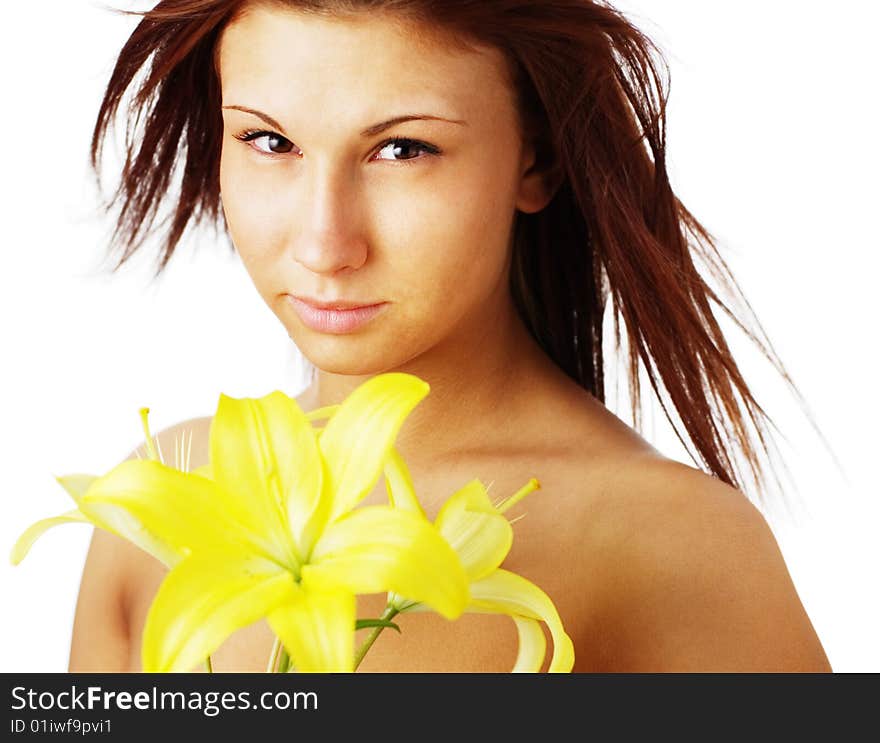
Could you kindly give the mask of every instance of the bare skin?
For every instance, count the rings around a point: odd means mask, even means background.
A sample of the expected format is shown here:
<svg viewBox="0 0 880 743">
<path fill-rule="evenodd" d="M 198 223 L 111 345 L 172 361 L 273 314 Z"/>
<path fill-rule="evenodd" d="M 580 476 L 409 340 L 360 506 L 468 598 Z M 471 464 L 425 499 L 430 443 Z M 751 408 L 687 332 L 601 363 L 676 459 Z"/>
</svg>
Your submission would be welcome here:
<svg viewBox="0 0 880 743">
<path fill-rule="evenodd" d="M 694 469 L 662 457 L 585 392 L 574 390 L 535 421 L 526 450 L 517 441 L 503 454 L 476 453 L 426 470 L 412 469 L 414 483 L 430 518 L 434 516 L 442 500 L 472 477 L 481 477 L 495 497 L 515 491 L 530 476 L 538 475 L 543 486 L 508 515 L 517 520 L 513 548 L 504 566 L 531 579 L 551 595 L 575 644 L 576 672 L 681 672 L 730 671 L 823 672 L 832 670 L 800 601 L 773 536 L 760 514 L 739 492 Z M 70 670 L 141 671 L 140 644 L 147 611 L 167 570 L 160 562 L 121 539 L 96 530 L 84 576 L 71 649 Z M 469 614 L 452 623 L 428 612 L 398 617 L 403 634 L 385 631 L 358 670 L 378 672 L 507 672 L 517 654 L 514 624 L 505 617 Z M 264 619 L 231 635 L 212 656 L 214 672 L 264 671 L 274 637 Z M 200 418 L 160 433 L 163 451 L 172 451 L 175 437 L 193 431 L 192 467 L 207 462 L 210 418 Z M 359 596 L 358 617 L 378 616 L 384 606 L 384 595 Z M 381 479 L 365 503 L 380 503 L 386 497 Z M 308 392 L 298 399 L 305 410 L 311 409 Z M 568 416 L 562 428 L 562 408 Z"/>
<path fill-rule="evenodd" d="M 533 580 L 551 596 L 575 645 L 577 671 L 831 670 L 766 522 L 742 494 L 693 468 L 667 460 L 559 370 L 532 339 L 516 313 L 508 288 L 513 215 L 542 210 L 554 194 L 554 175 L 536 170 L 533 148 L 522 138 L 502 55 L 491 48 L 468 53 L 404 31 L 384 18 L 311 18 L 276 6 L 258 6 L 225 29 L 218 54 L 225 129 L 220 174 L 224 210 L 232 239 L 259 294 L 318 372 L 314 384 L 298 398 L 304 411 L 339 402 L 369 376 L 388 371 L 412 372 L 429 382 L 432 391 L 408 418 L 396 442 L 430 518 L 444 499 L 475 476 L 490 484 L 493 497 L 510 494 L 536 476 L 543 486 L 507 515 L 516 519 L 514 546 L 504 566 Z M 71 650 L 70 670 L 138 671 L 144 618 L 166 570 L 159 562 L 114 537 L 96 533 L 84 573 Z M 455 623 L 421 612 L 400 617 L 402 636 L 386 631 L 360 666 L 363 671 L 508 671 L 516 656 L 515 626 L 507 617 L 467 615 Z M 355 332 L 337 335 L 312 330 L 296 314 L 289 295 L 388 303 L 383 313 Z M 212 656 L 216 671 L 263 671 L 274 638 L 264 620 L 233 634 Z M 163 431 L 166 452 L 184 429 L 194 431 L 191 467 L 207 462 L 209 417 Z M 399 160 L 394 141 L 408 138 L 429 143 L 440 152 Z M 433 114 L 447 121 L 406 121 L 369 136 L 364 131 L 396 114 Z M 361 597 L 358 616 L 379 616 L 385 596 Z M 381 479 L 366 503 L 380 503 L 386 497 Z M 255 130 L 270 131 L 246 143 L 240 137 Z"/>
</svg>

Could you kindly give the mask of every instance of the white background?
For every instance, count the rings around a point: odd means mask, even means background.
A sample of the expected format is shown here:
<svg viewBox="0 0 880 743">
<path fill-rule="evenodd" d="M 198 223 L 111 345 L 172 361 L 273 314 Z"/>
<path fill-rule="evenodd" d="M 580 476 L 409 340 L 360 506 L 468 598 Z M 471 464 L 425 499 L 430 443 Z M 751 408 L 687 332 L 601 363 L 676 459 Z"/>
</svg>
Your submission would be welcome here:
<svg viewBox="0 0 880 743">
<path fill-rule="evenodd" d="M 880 671 L 880 566 L 877 461 L 877 224 L 871 217 L 880 198 L 876 37 L 878 12 L 867 2 L 792 2 L 745 4 L 641 1 L 618 4 L 663 48 L 671 67 L 672 89 L 668 120 L 668 158 L 673 187 L 691 211 L 716 235 L 748 298 L 840 461 L 840 470 L 774 374 L 740 335 L 730 338 L 748 381 L 788 438 L 789 493 L 804 505 L 794 518 L 766 512 L 802 599 L 836 671 Z M 101 261 L 111 221 L 100 215 L 86 157 L 91 130 L 113 59 L 135 23 L 86 1 L 9 3 L 0 30 L 2 186 L 0 233 L 7 268 L 0 273 L 3 496 L 0 505 L 0 546 L 5 554 L 27 524 L 71 507 L 52 475 L 107 471 L 140 443 L 139 407 L 149 405 L 154 432 L 188 417 L 212 414 L 219 394 L 258 396 L 277 388 L 296 395 L 303 387 L 302 367 L 284 330 L 260 300 L 237 258 L 207 232 L 181 249 L 162 278 L 151 284 L 152 254 L 112 277 Z M 91 527 L 71 524 L 48 532 L 19 567 L 0 566 L 0 671 L 65 671 L 73 612 Z M 658 413 L 646 433 L 669 456 L 684 456 Z"/>
</svg>

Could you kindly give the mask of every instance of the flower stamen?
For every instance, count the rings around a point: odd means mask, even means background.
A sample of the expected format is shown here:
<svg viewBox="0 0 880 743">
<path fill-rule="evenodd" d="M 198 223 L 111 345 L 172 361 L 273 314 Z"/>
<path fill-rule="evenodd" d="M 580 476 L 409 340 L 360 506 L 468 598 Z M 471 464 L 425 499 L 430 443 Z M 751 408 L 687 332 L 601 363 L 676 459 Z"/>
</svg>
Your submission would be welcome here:
<svg viewBox="0 0 880 743">
<path fill-rule="evenodd" d="M 154 440 L 150 432 L 148 420 L 148 415 L 150 411 L 150 407 L 143 407 L 139 410 L 145 435 L 145 444 L 149 459 L 156 461 L 163 462 L 162 458 L 161 451 L 157 451 L 158 439 Z"/>
<path fill-rule="evenodd" d="M 515 505 L 529 494 L 541 488 L 540 482 L 535 478 L 531 478 L 526 485 L 511 496 L 501 501 L 496 507 L 502 514 Z"/>
</svg>

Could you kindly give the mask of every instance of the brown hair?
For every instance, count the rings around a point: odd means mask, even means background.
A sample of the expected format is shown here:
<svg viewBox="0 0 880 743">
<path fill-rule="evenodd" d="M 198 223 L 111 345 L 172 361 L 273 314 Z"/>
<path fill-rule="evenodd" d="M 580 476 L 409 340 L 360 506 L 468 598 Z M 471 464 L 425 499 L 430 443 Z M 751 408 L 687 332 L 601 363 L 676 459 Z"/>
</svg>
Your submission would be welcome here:
<svg viewBox="0 0 880 743">
<path fill-rule="evenodd" d="M 716 241 L 674 195 L 667 175 L 665 153 L 665 111 L 668 95 L 668 68 L 658 48 L 619 12 L 604 3 L 581 0 L 361 0 L 274 0 L 277 5 L 323 14 L 377 10 L 504 51 L 512 67 L 524 136 L 533 137 L 548 171 L 558 173 L 560 185 L 548 206 L 536 214 L 516 214 L 510 288 L 516 307 L 529 331 L 554 362 L 580 385 L 604 403 L 603 317 L 610 297 L 617 353 L 621 352 L 621 320 L 627 338 L 629 383 L 633 423 L 640 430 L 640 369 L 642 365 L 668 419 L 691 456 L 719 479 L 743 490 L 747 474 L 763 499 L 771 421 L 746 385 L 711 308 L 713 303 L 728 315 L 798 393 L 716 247 Z M 97 173 L 105 137 L 129 88 L 134 92 L 127 111 L 126 155 L 120 182 L 106 208 L 121 207 L 112 242 L 125 246 L 116 271 L 143 243 L 157 222 L 158 209 L 177 175 L 180 181 L 172 211 L 160 225 L 166 227 L 158 276 L 188 227 L 203 221 L 225 226 L 220 206 L 219 161 L 222 126 L 219 83 L 213 60 L 219 32 L 247 4 L 239 0 L 164 0 L 145 13 L 118 57 L 96 123 L 90 152 Z M 700 274 L 695 263 L 700 262 L 727 297 L 726 304 Z"/>
</svg>

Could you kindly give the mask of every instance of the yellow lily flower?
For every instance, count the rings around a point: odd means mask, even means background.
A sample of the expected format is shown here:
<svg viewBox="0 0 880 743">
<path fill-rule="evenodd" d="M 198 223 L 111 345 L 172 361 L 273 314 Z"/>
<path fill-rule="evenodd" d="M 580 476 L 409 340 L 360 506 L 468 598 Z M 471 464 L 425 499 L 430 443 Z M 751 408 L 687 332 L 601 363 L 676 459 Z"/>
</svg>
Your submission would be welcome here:
<svg viewBox="0 0 880 743">
<path fill-rule="evenodd" d="M 97 477 L 86 474 L 71 474 L 55 478 L 73 500 L 77 507 L 58 516 L 42 519 L 27 528 L 15 543 L 10 554 L 10 562 L 15 566 L 24 559 L 35 542 L 50 528 L 66 523 L 89 523 L 112 533 L 133 543 L 156 558 L 168 567 L 172 567 L 179 559 L 173 548 L 145 530 L 141 524 L 122 508 L 113 504 L 83 502 L 82 498 Z M 175 468 L 187 472 L 191 442 L 191 435 L 186 443 L 182 438 L 176 442 Z M 140 410 L 147 438 L 147 448 L 155 459 L 164 463 L 161 451 L 150 437 L 147 422 L 148 407 Z"/>
<path fill-rule="evenodd" d="M 24 531 L 13 546 L 9 558 L 12 565 L 17 565 L 23 560 L 36 540 L 49 529 L 55 526 L 66 523 L 89 523 L 90 519 L 77 508 L 60 515 L 39 520 Z M 89 475 L 72 475 L 65 478 L 56 477 L 57 480 L 79 506 L 79 499 L 95 478 Z"/>
<path fill-rule="evenodd" d="M 177 555 L 163 542 L 144 530 L 132 516 L 119 508 L 104 504 L 84 503 L 82 499 L 92 483 L 98 479 L 94 476 L 77 474 L 58 477 L 56 479 L 77 504 L 76 508 L 59 515 L 39 520 L 24 531 L 13 546 L 10 555 L 10 564 L 17 565 L 24 559 L 35 542 L 50 528 L 67 523 L 88 523 L 127 539 L 169 566 L 176 562 Z"/>
<path fill-rule="evenodd" d="M 355 594 L 393 590 L 417 598 L 451 620 L 459 616 L 468 601 L 467 578 L 455 552 L 427 521 L 390 505 L 355 508 L 375 483 L 404 419 L 429 391 L 428 385 L 413 375 L 394 373 L 375 376 L 350 394 L 323 429 L 317 432 L 295 401 L 278 390 L 259 399 L 236 399 L 221 395 L 210 433 L 210 464 L 189 474 L 150 460 L 125 462 L 91 483 L 79 499 L 79 510 L 114 507 L 129 515 L 134 533 L 146 534 L 172 567 L 161 586 L 147 615 L 142 653 L 144 671 L 187 671 L 215 650 L 232 632 L 265 616 L 299 671 L 351 671 L 354 665 Z"/>
<path fill-rule="evenodd" d="M 574 647 L 550 598 L 539 587 L 521 576 L 500 567 L 512 547 L 513 530 L 504 512 L 541 485 L 534 477 L 519 491 L 496 505 L 490 502 L 486 489 L 478 479 L 473 480 L 447 499 L 434 522 L 437 529 L 457 553 L 468 576 L 470 601 L 466 611 L 508 614 L 514 621 L 518 630 L 519 649 L 513 672 L 539 672 L 545 656 L 546 642 L 538 620 L 546 624 L 553 640 L 553 654 L 548 671 L 553 672 L 570 672 L 574 664 Z M 385 465 L 386 485 L 392 505 L 428 520 L 417 498 L 406 463 L 393 448 Z M 388 605 L 398 612 L 423 609 L 419 600 L 402 592 L 390 592 Z"/>
</svg>

